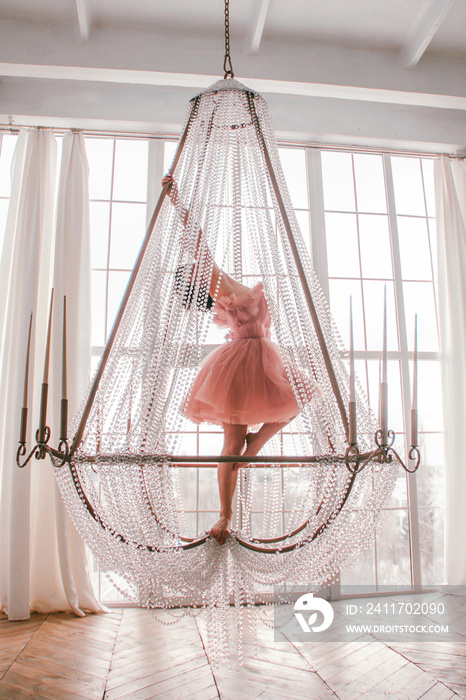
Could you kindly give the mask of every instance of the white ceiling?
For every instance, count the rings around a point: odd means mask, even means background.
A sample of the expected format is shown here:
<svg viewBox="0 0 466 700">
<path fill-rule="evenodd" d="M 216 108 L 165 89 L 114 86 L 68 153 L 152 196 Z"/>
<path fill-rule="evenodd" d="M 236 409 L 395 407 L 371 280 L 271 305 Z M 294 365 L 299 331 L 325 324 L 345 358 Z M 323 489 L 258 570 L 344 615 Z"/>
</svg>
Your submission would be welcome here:
<svg viewBox="0 0 466 700">
<path fill-rule="evenodd" d="M 230 0 L 233 65 L 237 76 L 266 95 L 279 131 L 290 139 L 332 140 L 344 143 L 392 143 L 407 147 L 454 151 L 466 147 L 466 0 L 269 0 Z M 153 130 L 180 130 L 187 98 L 220 75 L 223 62 L 223 0 L 2 0 L 0 7 L 0 113 L 0 120 L 33 123 L 52 121 L 78 125 L 122 126 Z"/>
<path fill-rule="evenodd" d="M 264 39 L 283 40 L 304 40 L 328 42 L 349 46 L 372 47 L 376 46 L 401 50 L 429 11 L 439 15 L 445 10 L 445 15 L 426 51 L 430 53 L 438 51 L 466 55 L 466 1 L 460 0 L 319 0 L 230 0 L 231 30 L 236 39 L 249 36 L 257 7 L 262 4 L 268 6 L 263 35 Z M 191 33 L 201 34 L 223 31 L 223 0 L 94 0 L 1 0 L 0 19 L 55 24 L 78 21 L 78 12 L 84 12 L 90 27 L 138 27 L 162 29 L 176 34 Z"/>
</svg>

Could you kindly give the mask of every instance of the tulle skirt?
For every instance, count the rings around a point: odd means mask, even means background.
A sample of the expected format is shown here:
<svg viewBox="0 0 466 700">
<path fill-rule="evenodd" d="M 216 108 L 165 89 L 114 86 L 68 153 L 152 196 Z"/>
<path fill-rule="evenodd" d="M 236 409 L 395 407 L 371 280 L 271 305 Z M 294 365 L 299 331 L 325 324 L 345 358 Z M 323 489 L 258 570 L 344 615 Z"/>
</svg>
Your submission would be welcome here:
<svg viewBox="0 0 466 700">
<path fill-rule="evenodd" d="M 273 341 L 262 337 L 234 339 L 222 345 L 207 356 L 201 364 L 191 389 L 183 404 L 182 412 L 197 424 L 205 421 L 216 424 L 229 423 L 233 424 L 256 425 L 266 422 L 288 422 L 299 414 L 299 408 L 276 345 Z"/>
</svg>

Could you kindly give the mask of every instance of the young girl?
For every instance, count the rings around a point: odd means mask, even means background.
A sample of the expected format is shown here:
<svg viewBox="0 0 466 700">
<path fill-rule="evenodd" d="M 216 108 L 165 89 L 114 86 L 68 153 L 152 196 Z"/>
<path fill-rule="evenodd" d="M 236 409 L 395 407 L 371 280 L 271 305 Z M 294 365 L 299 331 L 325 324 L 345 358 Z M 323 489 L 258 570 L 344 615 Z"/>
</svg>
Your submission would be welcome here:
<svg viewBox="0 0 466 700">
<path fill-rule="evenodd" d="M 217 294 L 217 299 L 213 307 L 215 324 L 230 329 L 226 343 L 209 354 L 202 362 L 191 389 L 183 404 L 182 412 L 196 424 L 205 421 L 222 425 L 224 436 L 222 455 L 256 456 L 269 439 L 289 423 L 300 411 L 277 346 L 270 339 L 271 319 L 261 282 L 251 289 L 231 277 L 213 263 L 212 278 L 201 285 L 196 304 L 205 311 Z M 231 521 L 233 496 L 235 492 L 239 467 L 246 463 L 220 463 L 218 465 L 218 480 L 220 500 L 220 517 L 210 530 L 210 534 L 220 545 L 225 542 Z M 183 295 L 183 303 L 187 306 L 193 302 L 195 266 L 190 281 L 181 288 L 181 277 L 185 277 L 185 272 L 178 271 L 176 285 L 177 291 Z M 168 195 L 175 207 L 179 201 L 177 186 L 172 177 L 168 175 L 162 179 L 162 185 L 169 184 Z M 248 427 L 262 424 L 258 432 L 248 432 Z M 186 225 L 188 211 L 183 209 L 181 215 Z M 202 236 L 200 230 L 197 247 Z"/>
</svg>

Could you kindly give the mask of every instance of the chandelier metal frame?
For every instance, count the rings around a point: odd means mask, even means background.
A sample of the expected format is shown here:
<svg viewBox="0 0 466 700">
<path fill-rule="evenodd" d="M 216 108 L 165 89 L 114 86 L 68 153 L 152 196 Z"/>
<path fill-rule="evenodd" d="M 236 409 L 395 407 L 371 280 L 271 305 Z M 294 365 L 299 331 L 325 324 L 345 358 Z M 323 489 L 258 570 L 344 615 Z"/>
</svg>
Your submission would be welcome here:
<svg viewBox="0 0 466 700">
<path fill-rule="evenodd" d="M 395 457 L 407 473 L 415 473 L 420 463 L 417 422 L 417 327 L 416 334 L 411 441 L 408 457 L 414 463 L 411 468 L 405 464 L 393 447 L 396 432 L 388 429 L 386 366 L 387 366 L 386 307 L 385 301 L 383 369 L 385 381 L 381 383 L 380 427 L 374 435 L 375 449 L 361 453 L 358 446 L 356 416 L 356 404 L 353 395 L 346 410 L 309 287 L 294 239 L 290 223 L 255 107 L 252 90 L 247 92 L 250 117 L 263 153 L 264 159 L 305 296 L 311 318 L 317 335 L 329 378 L 338 406 L 348 445 L 344 454 L 245 457 L 238 455 L 221 456 L 221 462 L 247 463 L 252 466 L 258 464 L 274 464 L 283 466 L 293 464 L 327 464 L 344 463 L 350 474 L 342 499 L 319 527 L 302 541 L 283 546 L 269 547 L 260 545 L 282 542 L 304 530 L 310 519 L 291 532 L 276 538 L 246 540 L 232 530 L 232 535 L 241 546 L 262 553 L 290 552 L 317 538 L 341 511 L 349 496 L 357 476 L 371 461 L 389 465 Z M 18 467 L 24 468 L 33 456 L 40 461 L 49 456 L 55 468 L 69 467 L 78 496 L 95 521 L 100 522 L 99 516 L 87 498 L 73 462 L 94 462 L 93 456 L 75 457 L 117 332 L 155 225 L 168 191 L 167 183 L 162 188 L 137 259 L 94 378 L 78 428 L 70 446 L 67 434 L 66 361 L 66 298 L 64 298 L 62 384 L 60 438 L 56 450 L 49 445 L 51 430 L 46 424 L 48 377 L 53 300 L 53 289 L 50 307 L 45 358 L 44 377 L 42 385 L 39 428 L 36 433 L 36 443 L 28 455 L 26 444 L 28 371 L 32 320 L 31 316 L 26 358 L 25 383 L 25 399 L 21 417 L 20 437 L 16 460 Z M 220 456 L 143 455 L 124 456 L 125 461 L 155 468 L 163 462 L 179 467 L 199 466 L 204 467 L 219 461 Z M 174 174 L 201 96 L 191 99 L 191 111 L 177 148 L 169 173 Z M 205 543 L 209 535 L 196 538 L 181 538 L 182 544 L 174 544 L 172 549 L 190 549 Z M 352 319 L 351 314 L 350 386 L 355 386 Z M 118 459 L 118 455 L 99 454 L 99 463 Z M 148 551 L 157 551 L 157 547 L 146 546 Z M 117 535 L 124 542 L 123 535 Z"/>
</svg>

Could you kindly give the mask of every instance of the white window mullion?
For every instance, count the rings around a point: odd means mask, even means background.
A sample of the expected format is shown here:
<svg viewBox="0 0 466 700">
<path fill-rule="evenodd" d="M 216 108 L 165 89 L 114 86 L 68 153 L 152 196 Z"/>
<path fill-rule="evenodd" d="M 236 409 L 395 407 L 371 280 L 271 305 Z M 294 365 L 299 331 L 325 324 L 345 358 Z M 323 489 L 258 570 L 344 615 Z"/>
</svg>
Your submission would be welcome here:
<svg viewBox="0 0 466 700">
<path fill-rule="evenodd" d="M 328 303 L 330 306 L 328 264 L 326 230 L 325 225 L 325 216 L 321 150 L 307 148 L 306 154 L 308 199 L 312 260 L 313 266 Z M 341 582 L 339 577 L 325 588 L 323 593 L 329 600 L 339 600 L 341 593 Z"/>
<path fill-rule="evenodd" d="M 311 239 L 311 250 L 313 266 L 328 302 L 329 302 L 328 263 L 327 258 L 327 245 L 325 231 L 325 221 L 321 155 L 320 150 L 307 148 L 306 152 L 308 199 Z"/>
<path fill-rule="evenodd" d="M 147 196 L 146 221 L 148 226 L 150 221 L 161 191 L 161 183 L 164 173 L 164 155 L 165 141 L 162 139 L 149 139 L 148 161 Z"/>
<path fill-rule="evenodd" d="M 401 357 L 401 372 L 402 394 L 405 434 L 405 452 L 408 453 L 409 432 L 411 409 L 411 397 L 407 330 L 403 289 L 400 247 L 399 241 L 391 158 L 389 154 L 384 154 L 384 162 L 389 213 L 389 220 L 393 267 L 395 300 L 398 323 L 398 328 Z M 422 582 L 421 573 L 419 519 L 416 474 L 407 474 L 410 535 L 412 578 L 413 589 L 420 587 Z"/>
<path fill-rule="evenodd" d="M 105 331 L 104 338 L 106 344 L 110 330 L 108 326 L 109 297 L 110 271 L 110 257 L 111 249 L 112 231 L 113 209 L 114 181 L 115 183 L 115 166 L 116 144 L 116 139 L 113 140 L 113 153 L 111 177 L 111 183 L 109 209 L 109 232 L 108 243 L 107 258 L 106 281 L 105 306 Z"/>
</svg>

